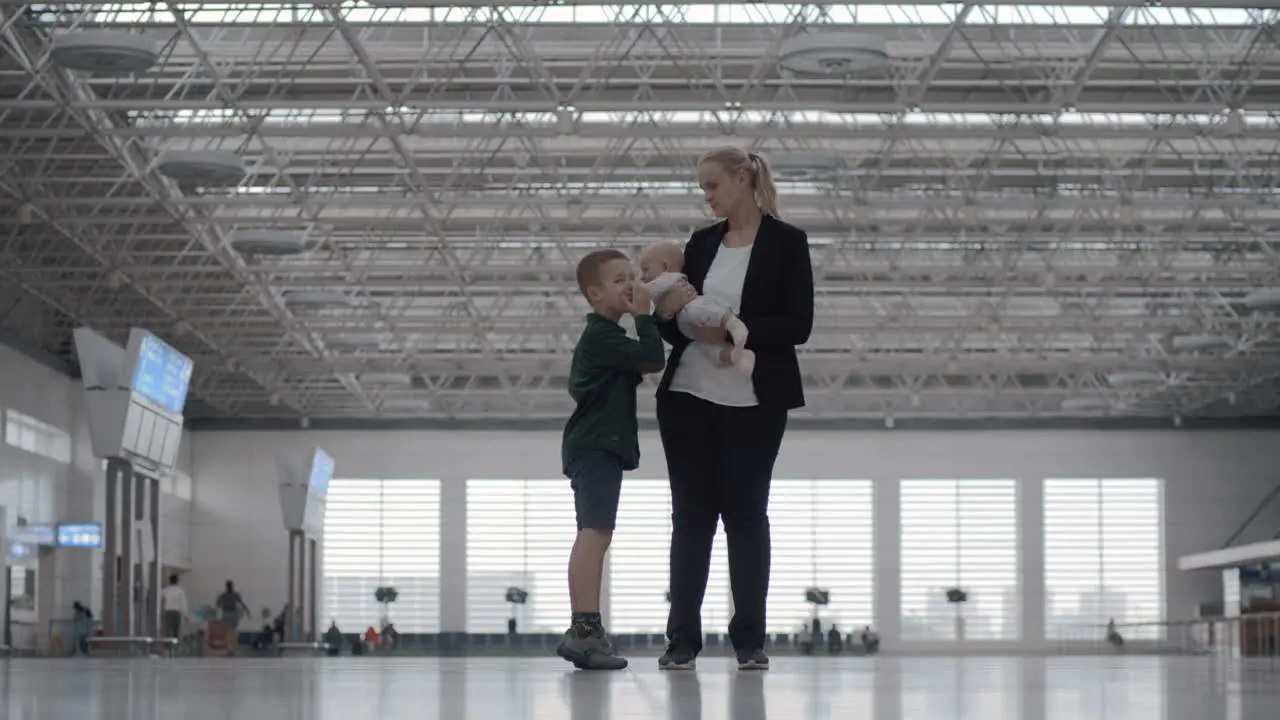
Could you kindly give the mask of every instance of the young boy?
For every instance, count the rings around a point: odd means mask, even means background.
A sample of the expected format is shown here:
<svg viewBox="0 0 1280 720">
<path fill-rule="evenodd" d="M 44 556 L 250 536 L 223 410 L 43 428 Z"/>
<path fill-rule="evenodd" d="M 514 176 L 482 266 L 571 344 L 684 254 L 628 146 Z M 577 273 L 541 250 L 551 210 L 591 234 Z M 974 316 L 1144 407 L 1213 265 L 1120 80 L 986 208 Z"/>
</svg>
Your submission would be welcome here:
<svg viewBox="0 0 1280 720">
<path fill-rule="evenodd" d="M 626 256 L 615 249 L 590 252 L 577 266 L 577 283 L 592 308 L 574 352 L 568 385 L 576 406 L 565 427 L 562 446 L 563 467 L 573 489 L 578 531 L 569 559 L 568 576 L 572 614 L 571 625 L 556 653 L 580 669 L 621 670 L 628 662 L 617 655 L 606 637 L 599 608 L 604 560 L 615 525 L 623 472 L 638 468 L 639 458 L 636 390 L 643 374 L 661 371 L 665 363 L 663 342 L 651 314 L 650 292 L 633 280 L 632 268 Z M 639 340 L 630 339 L 618 322 L 624 314 L 633 314 Z"/>
</svg>

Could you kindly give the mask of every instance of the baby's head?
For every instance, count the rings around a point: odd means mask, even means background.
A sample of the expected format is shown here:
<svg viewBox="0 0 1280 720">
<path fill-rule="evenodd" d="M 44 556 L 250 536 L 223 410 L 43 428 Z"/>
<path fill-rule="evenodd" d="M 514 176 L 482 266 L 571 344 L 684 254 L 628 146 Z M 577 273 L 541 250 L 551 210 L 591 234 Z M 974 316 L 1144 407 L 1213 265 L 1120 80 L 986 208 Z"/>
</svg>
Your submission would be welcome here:
<svg viewBox="0 0 1280 720">
<path fill-rule="evenodd" d="M 641 251 L 640 258 L 641 281 L 650 282 L 665 272 L 682 272 L 684 258 L 682 250 L 676 243 L 667 241 L 651 243 Z"/>
</svg>

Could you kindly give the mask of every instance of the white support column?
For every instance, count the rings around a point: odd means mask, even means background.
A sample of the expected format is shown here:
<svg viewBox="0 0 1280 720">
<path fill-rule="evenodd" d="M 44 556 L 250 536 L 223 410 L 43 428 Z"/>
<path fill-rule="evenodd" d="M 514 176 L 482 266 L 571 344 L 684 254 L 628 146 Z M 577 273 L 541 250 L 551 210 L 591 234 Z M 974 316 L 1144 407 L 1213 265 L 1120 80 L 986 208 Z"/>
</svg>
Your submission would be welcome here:
<svg viewBox="0 0 1280 720">
<path fill-rule="evenodd" d="M 895 479 L 876 479 L 873 488 L 873 526 L 874 560 L 873 564 L 875 629 L 880 636 L 883 648 L 892 649 L 899 645 L 901 632 L 901 589 L 900 482 Z"/>
<path fill-rule="evenodd" d="M 467 532 L 466 514 L 467 506 L 465 477 L 441 478 L 440 516 L 440 631 L 445 634 L 466 632 L 467 610 L 466 602 L 467 570 L 466 546 Z"/>
<path fill-rule="evenodd" d="M 1046 591 L 1044 578 L 1045 564 L 1044 531 L 1044 485 L 1042 480 L 1025 478 L 1019 480 L 1017 494 L 1019 563 L 1018 574 L 1020 578 L 1020 638 L 1023 645 L 1030 647 L 1038 647 L 1046 644 Z"/>
</svg>

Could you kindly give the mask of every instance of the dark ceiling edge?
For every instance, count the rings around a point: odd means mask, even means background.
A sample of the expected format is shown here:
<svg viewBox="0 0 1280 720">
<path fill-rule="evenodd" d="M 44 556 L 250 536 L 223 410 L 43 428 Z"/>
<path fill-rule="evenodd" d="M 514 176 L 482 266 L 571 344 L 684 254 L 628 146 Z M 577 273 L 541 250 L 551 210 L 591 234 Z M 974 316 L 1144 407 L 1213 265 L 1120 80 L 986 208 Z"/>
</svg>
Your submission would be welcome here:
<svg viewBox="0 0 1280 720">
<path fill-rule="evenodd" d="M 1179 430 L 1280 430 L 1280 416 L 1229 418 L 1184 418 L 1181 427 L 1175 427 L 1171 418 L 1051 418 L 897 419 L 893 431 L 1091 430 L 1128 431 Z M 508 419 L 476 420 L 404 419 L 312 418 L 305 429 L 312 431 L 350 432 L 359 431 L 546 431 L 563 429 L 564 420 L 526 420 Z M 185 423 L 188 430 L 196 431 L 298 431 L 303 429 L 299 420 L 284 418 L 189 418 Z M 794 417 L 789 423 L 788 429 L 838 431 L 887 431 L 882 420 L 868 419 L 826 420 Z M 645 417 L 640 424 L 643 429 L 656 429 L 656 423 Z"/>
<path fill-rule="evenodd" d="M 80 379 L 79 369 L 70 362 L 49 352 L 31 340 L 6 329 L 0 329 L 0 345 L 20 354 L 37 363 L 74 380 Z"/>
</svg>

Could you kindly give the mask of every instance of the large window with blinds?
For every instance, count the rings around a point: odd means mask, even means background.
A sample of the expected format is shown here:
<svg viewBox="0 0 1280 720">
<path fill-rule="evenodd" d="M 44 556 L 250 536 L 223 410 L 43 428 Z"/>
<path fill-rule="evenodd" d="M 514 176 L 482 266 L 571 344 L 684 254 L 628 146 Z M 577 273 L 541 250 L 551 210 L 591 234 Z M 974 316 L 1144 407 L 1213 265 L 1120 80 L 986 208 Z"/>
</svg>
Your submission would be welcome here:
<svg viewBox="0 0 1280 720">
<path fill-rule="evenodd" d="M 1015 481 L 1010 479 L 913 479 L 901 481 L 901 579 L 902 639 L 919 641 L 1012 640 L 1019 638 L 1018 536 Z M 960 605 L 948 603 L 947 592 L 954 589 L 967 593 L 967 602 Z"/>
<path fill-rule="evenodd" d="M 621 633 L 661 633 L 665 631 L 668 607 L 664 599 L 668 587 L 671 526 L 671 508 L 668 480 L 626 478 L 623 485 L 617 525 L 609 556 L 607 608 L 609 631 Z M 727 560 L 727 546 L 722 528 L 717 531 L 702 615 L 705 632 L 726 633 L 731 606 Z"/>
<path fill-rule="evenodd" d="M 440 629 L 440 482 L 434 479 L 334 479 L 329 483 L 322 544 L 326 617 L 319 624 L 326 625 L 328 619 L 335 620 L 344 632 L 358 632 L 370 626 L 379 628 L 382 608 L 374 597 L 377 586 L 394 586 L 399 592 L 397 602 L 390 606 L 388 616 L 400 632 L 433 633 Z"/>
<path fill-rule="evenodd" d="M 1097 639 L 1109 619 L 1121 623 L 1160 622 L 1164 609 L 1162 566 L 1162 482 L 1157 479 L 1045 479 L 1044 484 L 1046 631 L 1050 639 Z M 1121 633 L 1129 638 L 1157 638 L 1160 634 L 1158 625 L 1124 628 Z"/>
<path fill-rule="evenodd" d="M 835 623 L 843 632 L 873 624 L 873 572 L 872 481 L 851 479 L 775 479 L 772 484 L 770 507 L 772 562 L 768 603 L 768 632 L 773 633 L 793 633 L 806 626 L 812 615 L 812 606 L 805 601 L 805 590 L 811 586 L 826 589 L 830 594 L 830 604 L 820 612 L 826 624 Z"/>
<path fill-rule="evenodd" d="M 473 633 L 506 633 L 508 620 L 514 611 L 520 633 L 561 633 L 569 623 L 571 610 L 567 586 L 567 561 L 576 532 L 573 498 L 567 479 L 469 479 L 466 484 L 467 562 L 467 631 Z M 514 608 L 504 600 L 508 587 L 519 587 L 528 593 L 526 605 Z"/>
</svg>

